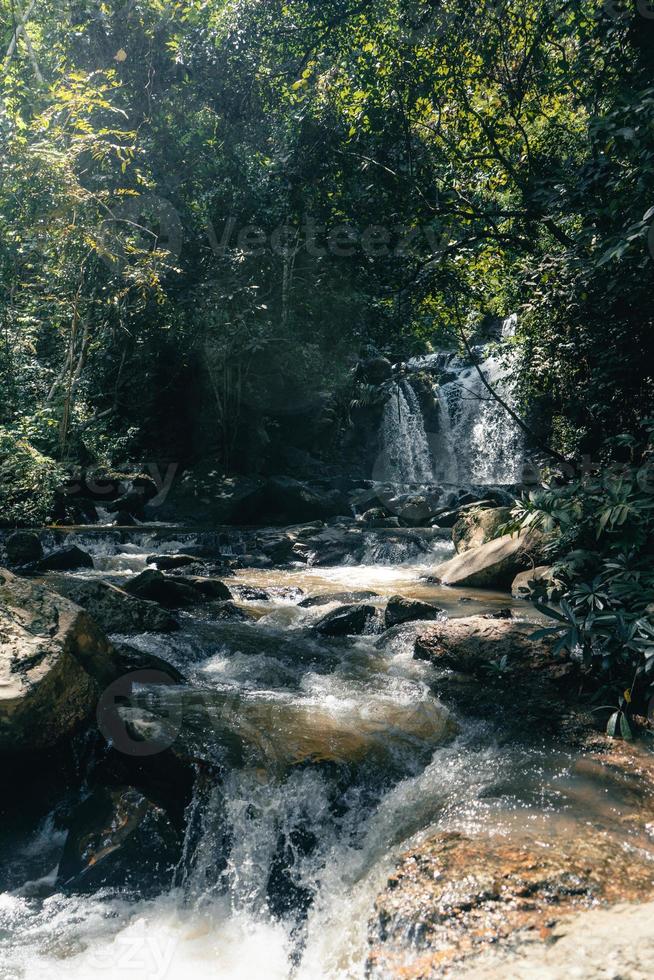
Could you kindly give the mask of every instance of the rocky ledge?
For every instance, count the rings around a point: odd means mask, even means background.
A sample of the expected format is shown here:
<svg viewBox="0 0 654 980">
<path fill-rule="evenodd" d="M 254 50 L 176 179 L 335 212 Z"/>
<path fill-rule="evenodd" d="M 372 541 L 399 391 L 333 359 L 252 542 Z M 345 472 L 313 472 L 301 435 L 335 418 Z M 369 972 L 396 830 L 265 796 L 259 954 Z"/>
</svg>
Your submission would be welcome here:
<svg viewBox="0 0 654 980">
<path fill-rule="evenodd" d="M 395 870 L 377 899 L 369 927 L 368 977 L 372 980 L 394 977 L 417 980 L 440 977 L 534 977 L 552 980 L 571 975 L 590 980 L 611 977 L 645 978 L 652 974 L 648 956 L 654 948 L 654 922 L 650 905 L 616 906 L 650 900 L 654 883 L 654 836 L 650 827 L 654 797 L 654 755 L 645 748 L 608 739 L 594 729 L 592 720 L 574 707 L 585 678 L 579 667 L 554 657 L 547 641 L 531 641 L 532 625 L 476 616 L 463 619 L 421 624 L 415 635 L 415 657 L 430 660 L 438 670 L 434 686 L 445 705 L 470 717 L 496 721 L 500 738 L 521 743 L 546 736 L 562 749 L 579 775 L 596 787 L 599 809 L 592 820 L 586 795 L 564 819 L 550 819 L 544 826 L 500 816 L 426 833 L 399 857 Z"/>
<path fill-rule="evenodd" d="M 118 670 L 115 651 L 85 611 L 67 599 L 34 582 L 17 577 L 5 570 L 0 570 L 0 757 L 33 754 L 49 749 L 71 734 L 92 715 L 100 692 L 114 679 Z"/>
<path fill-rule="evenodd" d="M 471 836 L 454 831 L 440 833 L 404 855 L 376 904 L 369 935 L 371 945 L 366 971 L 369 978 L 401 977 L 407 980 L 464 975 L 464 968 L 475 968 L 489 949 L 502 951 L 494 956 L 496 966 L 512 958 L 508 955 L 528 943 L 538 943 L 542 954 L 555 943 L 561 923 L 584 910 L 620 902 L 650 899 L 654 882 L 654 855 L 633 854 L 628 861 L 625 849 L 608 833 L 591 830 L 582 824 L 547 840 L 528 832 L 518 837 Z M 636 976 L 631 973 L 598 973 L 575 972 L 574 976 Z M 573 974 L 566 972 L 544 974 L 551 977 Z M 651 921 L 648 929 L 650 944 L 654 933 Z M 517 975 L 509 969 L 503 976 Z"/>
</svg>

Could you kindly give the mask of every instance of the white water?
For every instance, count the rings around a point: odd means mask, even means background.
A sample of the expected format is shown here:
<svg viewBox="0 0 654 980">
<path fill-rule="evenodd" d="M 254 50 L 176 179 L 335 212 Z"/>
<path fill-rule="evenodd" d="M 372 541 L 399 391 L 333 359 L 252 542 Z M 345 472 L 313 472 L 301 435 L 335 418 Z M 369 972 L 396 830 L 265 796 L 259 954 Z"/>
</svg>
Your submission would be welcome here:
<svg viewBox="0 0 654 980">
<path fill-rule="evenodd" d="M 439 406 L 439 431 L 432 440 L 436 476 L 440 482 L 455 484 L 512 484 L 521 481 L 524 456 L 524 434 L 507 411 L 489 391 L 480 375 L 480 370 L 490 386 L 513 408 L 514 404 L 510 383 L 510 369 L 498 356 L 489 356 L 477 368 L 452 359 L 447 370 L 456 374 L 455 379 L 435 388 Z"/>
<path fill-rule="evenodd" d="M 106 890 L 79 897 L 55 890 L 56 869 L 64 837 L 49 814 L 35 829 L 17 829 L 8 845 L 13 865 L 32 869 L 0 894 L 0 979 L 5 980 L 181 980 L 190 976 L 198 980 L 298 980 L 363 978 L 367 948 L 367 923 L 401 844 L 452 808 L 471 805 L 498 774 L 498 751 L 480 747 L 478 733 L 469 730 L 451 745 L 449 714 L 432 693 L 433 667 L 412 657 L 412 630 L 383 643 L 374 632 L 352 640 L 330 640 L 307 633 L 306 628 L 335 604 L 300 609 L 294 599 L 279 597 L 267 603 L 241 603 L 260 615 L 254 623 L 215 623 L 208 605 L 183 616 L 183 630 L 167 635 L 144 634 L 123 639 L 177 664 L 191 684 L 142 693 L 151 712 L 159 702 L 162 718 L 185 718 L 178 736 L 198 758 L 212 759 L 230 732 L 243 746 L 243 765 L 229 770 L 224 781 L 198 794 L 190 809 L 200 817 L 201 833 L 188 839 L 173 888 L 147 901 L 129 887 L 123 894 Z M 300 585 L 309 593 L 368 587 L 387 595 L 398 590 L 435 599 L 448 591 L 419 581 L 430 565 L 402 564 L 241 571 L 236 580 L 257 585 Z M 183 550 L 189 539 L 163 542 L 137 531 L 129 544 L 110 534 L 76 539 L 93 553 L 99 572 L 119 583 L 142 569 L 149 552 Z M 290 896 L 270 883 L 281 856 Z M 436 541 L 439 557 L 446 545 Z"/>
<path fill-rule="evenodd" d="M 381 450 L 373 476 L 376 481 L 400 485 L 421 485 L 433 483 L 433 463 L 422 413 L 418 399 L 411 385 L 406 381 L 401 381 L 384 406 L 380 436 Z"/>
</svg>

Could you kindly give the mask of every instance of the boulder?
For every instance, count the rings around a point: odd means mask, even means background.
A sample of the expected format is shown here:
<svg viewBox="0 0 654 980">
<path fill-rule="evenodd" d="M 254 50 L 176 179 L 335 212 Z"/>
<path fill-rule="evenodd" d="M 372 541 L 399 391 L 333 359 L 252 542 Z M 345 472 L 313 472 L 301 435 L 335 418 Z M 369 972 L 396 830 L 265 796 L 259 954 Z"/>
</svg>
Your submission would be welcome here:
<svg viewBox="0 0 654 980">
<path fill-rule="evenodd" d="M 139 598 L 115 586 L 100 580 L 81 580 L 62 576 L 53 578 L 49 583 L 53 589 L 87 611 L 104 632 L 127 634 L 146 632 L 166 632 L 178 629 L 178 623 L 155 602 Z"/>
<path fill-rule="evenodd" d="M 135 672 L 150 671 L 152 676 L 151 683 L 171 684 L 186 684 L 186 677 L 172 664 L 160 657 L 147 651 L 142 650 L 128 643 L 121 642 L 114 644 L 118 660 L 119 673 L 124 676 Z"/>
<path fill-rule="evenodd" d="M 496 537 L 498 529 L 509 521 L 511 517 L 511 508 L 506 507 L 492 508 L 483 508 L 473 507 L 465 510 L 461 513 L 452 530 L 452 539 L 457 553 L 461 553 L 484 544 Z"/>
<path fill-rule="evenodd" d="M 43 556 L 43 549 L 38 535 L 30 531 L 19 530 L 9 535 L 5 541 L 5 548 L 7 556 L 7 560 L 13 565 L 21 565 L 40 560 Z"/>
<path fill-rule="evenodd" d="M 141 599 L 157 602 L 168 608 L 175 608 L 191 605 L 203 600 L 204 596 L 191 584 L 187 581 L 165 576 L 162 572 L 148 569 L 127 582 L 124 588 L 126 592 Z"/>
<path fill-rule="evenodd" d="M 358 635 L 363 633 L 369 620 L 377 614 L 374 606 L 363 604 L 343 606 L 326 614 L 313 625 L 314 631 L 326 636 L 338 637 L 352 635 Z"/>
<path fill-rule="evenodd" d="M 92 716 L 100 693 L 117 675 L 118 669 L 115 651 L 85 611 L 67 599 L 34 582 L 19 578 L 4 570 L 0 570 L 0 757 L 30 755 L 49 749 L 62 740 L 70 738 L 74 731 Z"/>
<path fill-rule="evenodd" d="M 389 598 L 385 613 L 385 625 L 387 629 L 407 622 L 419 620 L 433 620 L 443 615 L 443 610 L 430 603 L 406 598 L 396 595 Z"/>
<path fill-rule="evenodd" d="M 511 590 L 513 597 L 517 598 L 528 599 L 546 595 L 548 586 L 552 585 L 553 577 L 553 572 L 551 566 L 541 565 L 520 573 L 515 577 L 512 583 Z"/>
<path fill-rule="evenodd" d="M 228 600 L 232 598 L 232 594 L 230 590 L 220 579 L 209 577 L 176 577 L 170 576 L 169 581 L 182 585 L 189 585 L 199 593 L 199 598 L 203 598 L 211 600 Z"/>
<path fill-rule="evenodd" d="M 527 828 L 507 835 L 442 830 L 403 854 L 375 905 L 375 911 L 369 926 L 370 951 L 365 974 L 372 980 L 394 977 L 417 980 L 434 977 L 558 977 L 574 975 L 588 979 L 605 975 L 643 977 L 649 972 L 624 970 L 623 963 L 606 971 L 607 962 L 597 950 L 596 968 L 586 972 L 579 964 L 579 950 L 568 949 L 569 960 L 559 957 L 559 968 L 515 969 L 516 963 L 501 963 L 497 972 L 488 972 L 488 963 L 477 958 L 497 950 L 513 951 L 520 940 L 532 950 L 558 949 L 558 944 L 546 942 L 554 926 L 583 910 L 617 902 L 647 901 L 654 883 L 654 866 L 648 853 L 642 850 L 626 863 L 619 833 L 569 819 L 560 827 L 554 820 L 546 838 Z"/>
<path fill-rule="evenodd" d="M 537 643 L 529 638 L 534 631 L 534 625 L 506 618 L 492 619 L 481 616 L 470 616 L 439 621 L 426 625 L 417 636 L 415 643 L 415 656 L 419 659 L 427 659 L 439 667 L 471 674 L 478 677 L 484 676 L 485 669 L 489 662 L 500 660 L 504 657 L 514 665 L 519 661 L 527 663 L 537 654 L 547 654 L 549 648 L 543 640 Z"/>
<path fill-rule="evenodd" d="M 240 621 L 247 621 L 251 619 L 251 615 L 231 601 L 220 602 L 218 607 L 212 611 L 212 616 L 218 619 L 231 621 L 235 622 Z"/>
<path fill-rule="evenodd" d="M 129 786 L 98 787 L 77 808 L 73 815 L 58 870 L 57 887 L 76 892 L 91 892 L 103 887 L 116 888 L 137 887 L 140 894 L 151 894 L 170 884 L 180 852 L 180 839 L 165 811 L 137 789 Z"/>
<path fill-rule="evenodd" d="M 291 478 L 279 477 L 272 477 L 261 486 L 239 501 L 233 512 L 232 522 L 239 524 L 257 524 L 288 525 L 317 520 L 324 520 L 342 514 L 349 514 L 350 507 L 347 499 L 340 491 L 312 487 Z"/>
<path fill-rule="evenodd" d="M 436 567 L 432 575 L 444 585 L 484 588 L 508 589 L 517 574 L 532 562 L 530 557 L 537 549 L 540 542 L 540 536 L 533 532 L 516 534 L 508 534 L 462 553 Z"/>
<path fill-rule="evenodd" d="M 439 672 L 434 685 L 436 693 L 443 702 L 470 717 L 494 720 L 501 726 L 505 736 L 525 737 L 533 733 L 558 735 L 595 724 L 598 720 L 584 714 L 578 703 L 578 690 L 583 681 L 582 667 L 562 654 L 553 654 L 554 641 L 550 638 L 532 639 L 535 625 L 510 618 L 492 618 L 482 615 L 423 624 L 415 635 L 414 654 L 416 658 L 429 660 Z"/>
<path fill-rule="evenodd" d="M 89 554 L 77 546 L 73 545 L 58 549 L 47 555 L 38 562 L 38 569 L 41 571 L 66 571 L 84 567 L 89 568 L 93 568 L 93 560 Z"/>
<path fill-rule="evenodd" d="M 303 608 L 309 608 L 315 606 L 328 604 L 332 602 L 350 603 L 360 602 L 377 597 L 377 593 L 367 590 L 337 592 L 329 594 L 321 594 L 307 597 L 301 601 L 298 605 Z"/>
<path fill-rule="evenodd" d="M 154 554 L 147 557 L 146 561 L 148 565 L 154 565 L 159 571 L 165 571 L 180 568 L 198 563 L 198 557 L 185 554 L 174 554 L 168 555 Z"/>
</svg>

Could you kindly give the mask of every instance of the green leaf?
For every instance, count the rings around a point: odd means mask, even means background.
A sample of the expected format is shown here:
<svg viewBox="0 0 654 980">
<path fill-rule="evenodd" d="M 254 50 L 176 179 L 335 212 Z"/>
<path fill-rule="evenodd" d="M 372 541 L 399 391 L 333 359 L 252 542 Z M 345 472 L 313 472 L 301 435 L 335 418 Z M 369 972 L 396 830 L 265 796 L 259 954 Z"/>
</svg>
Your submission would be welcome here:
<svg viewBox="0 0 654 980">
<path fill-rule="evenodd" d="M 618 726 L 619 720 L 622 714 L 620 711 L 615 711 L 610 717 L 607 723 L 606 732 L 608 736 L 612 737 L 616 737 L 617 728 Z"/>
<path fill-rule="evenodd" d="M 629 741 L 633 740 L 633 734 L 627 718 L 624 713 L 620 713 L 620 732 L 624 740 Z"/>
</svg>

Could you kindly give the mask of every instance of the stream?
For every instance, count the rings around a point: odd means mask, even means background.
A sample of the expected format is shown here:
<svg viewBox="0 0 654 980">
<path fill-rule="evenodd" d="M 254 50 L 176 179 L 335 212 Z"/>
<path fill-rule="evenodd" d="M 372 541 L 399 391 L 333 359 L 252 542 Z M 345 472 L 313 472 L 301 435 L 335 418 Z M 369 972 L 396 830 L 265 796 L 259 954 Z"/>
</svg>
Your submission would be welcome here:
<svg viewBox="0 0 654 980">
<path fill-rule="evenodd" d="M 250 620 L 225 623 L 214 616 L 212 602 L 182 613 L 179 632 L 115 638 L 161 656 L 185 675 L 188 684 L 138 688 L 126 710 L 133 726 L 177 745 L 222 775 L 200 781 L 186 813 L 186 838 L 170 884 L 144 896 L 138 885 L 77 895 L 56 891 L 54 883 L 65 837 L 52 811 L 34 826 L 13 827 L 0 852 L 0 976 L 5 980 L 88 980 L 93 977 L 181 980 L 185 977 L 275 980 L 364 977 L 368 947 L 367 928 L 374 902 L 402 849 L 434 828 L 479 828 L 505 836 L 514 828 L 529 826 L 543 837 L 567 824 L 612 822 L 629 807 L 579 765 L 577 757 L 537 738 L 513 745 L 488 723 L 453 717 L 438 698 L 438 673 L 430 663 L 413 659 L 413 625 L 382 633 L 374 619 L 363 637 L 329 638 L 311 632 L 310 625 L 344 599 L 316 606 L 300 607 L 303 596 L 371 590 L 373 605 L 396 593 L 432 601 L 453 617 L 510 606 L 518 618 L 530 608 L 501 593 L 450 590 L 426 581 L 430 569 L 452 551 L 448 542 L 434 540 L 428 552 L 402 558 L 380 552 L 369 564 L 332 567 L 242 568 L 227 582 L 236 595 L 240 586 L 269 589 L 271 598 L 238 599 Z M 182 551 L 197 540 L 191 533 L 134 531 L 126 534 L 76 532 L 70 538 L 93 554 L 95 568 L 67 574 L 100 577 L 121 585 L 146 567 L 146 555 Z"/>
</svg>

